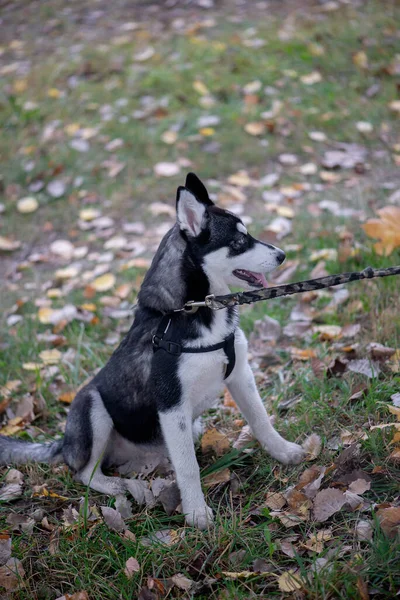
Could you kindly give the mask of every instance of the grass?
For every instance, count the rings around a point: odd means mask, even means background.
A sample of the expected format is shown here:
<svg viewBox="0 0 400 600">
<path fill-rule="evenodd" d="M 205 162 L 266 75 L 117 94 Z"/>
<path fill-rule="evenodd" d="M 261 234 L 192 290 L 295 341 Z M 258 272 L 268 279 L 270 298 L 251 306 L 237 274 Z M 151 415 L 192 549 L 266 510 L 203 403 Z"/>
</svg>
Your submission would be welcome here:
<svg viewBox="0 0 400 600">
<path fill-rule="evenodd" d="M 115 220 L 115 235 L 126 221 L 142 221 L 148 230 L 164 223 L 167 217 L 152 215 L 149 207 L 153 200 L 173 204 L 174 191 L 189 167 L 208 180 L 213 193 L 237 170 L 245 170 L 253 182 L 272 172 L 280 173 L 279 187 L 309 185 L 302 197 L 284 200 L 294 211 L 293 232 L 279 244 L 296 246 L 287 259 L 300 261 L 294 279 L 307 278 L 316 263 L 309 260 L 312 252 L 327 248 L 340 249 L 340 233 L 352 235 L 353 255 L 340 262 L 328 259 L 324 267 L 331 273 L 400 263 L 398 250 L 386 259 L 375 255 L 356 218 L 344 218 L 313 210 L 323 198 L 371 214 L 384 204 L 398 182 L 398 117 L 387 105 L 396 98 L 395 78 L 389 72 L 396 55 L 396 4 L 373 1 L 358 9 L 347 4 L 330 13 L 309 8 L 297 12 L 293 37 L 284 40 L 285 14 L 250 13 L 239 23 L 216 11 L 214 26 L 185 31 L 165 27 L 160 34 L 148 29 L 147 23 L 121 40 L 121 24 L 131 18 L 118 10 L 109 30 L 99 27 L 93 44 L 84 25 L 78 26 L 55 0 L 29 16 L 31 26 L 21 49 L 15 49 L 17 14 L 7 16 L 7 41 L 0 59 L 4 67 L 26 57 L 32 61 L 29 73 L 3 72 L 0 95 L 3 214 L 0 223 L 0 235 L 23 241 L 21 251 L 4 257 L 5 283 L 1 290 L 0 386 L 14 379 L 21 382 L 10 406 L 14 411 L 24 394 L 31 394 L 36 404 L 36 419 L 17 434 L 22 438 L 42 440 L 61 434 L 68 408 L 57 400 L 62 392 L 75 390 L 105 362 L 114 347 L 103 342 L 111 330 L 122 334 L 128 323 L 105 315 L 103 298 L 114 291 L 87 298 L 86 282 L 79 280 L 58 298 L 51 300 L 51 308 L 95 303 L 92 322 L 73 321 L 59 332 L 62 353 L 74 350 L 55 376 L 23 369 L 24 363 L 36 361 L 49 344 L 36 336 L 50 329 L 37 320 L 38 303 L 46 298 L 47 282 L 54 286 L 54 270 L 66 264 L 53 258 L 38 263 L 28 260 L 31 253 L 45 253 L 53 239 L 69 239 L 78 247 L 87 244 L 90 253 L 103 253 L 105 239 L 76 227 L 80 210 L 92 206 Z M 348 401 L 355 386 L 366 379 L 350 371 L 342 377 L 317 379 L 309 362 L 292 362 L 289 344 L 276 347 L 280 365 L 261 368 L 260 389 L 280 432 L 292 440 L 303 441 L 312 430 L 321 435 L 323 450 L 316 463 L 329 469 L 324 485 L 336 482 L 331 467 L 343 448 L 332 450 L 332 442 L 343 430 L 368 432 L 353 467 L 372 475 L 372 488 L 363 495 L 372 505 L 366 512 L 338 512 L 325 524 L 308 521 L 288 530 L 263 506 L 267 491 L 280 492 L 296 484 L 304 467 L 279 467 L 255 445 L 251 454 L 232 451 L 219 459 L 198 454 L 203 476 L 229 466 L 235 481 L 207 489 L 207 499 L 217 516 L 215 529 L 204 533 L 184 527 L 182 515 L 166 516 L 162 509 L 134 509 L 134 518 L 127 520 L 131 540 L 82 515 L 74 527 L 64 527 L 62 517 L 69 504 L 78 509 L 82 498 L 89 506 L 114 505 L 114 500 L 84 489 L 63 466 L 51 468 L 43 465 L 20 467 L 26 479 L 22 498 L 1 508 L 0 527 L 10 533 L 7 517 L 13 511 L 27 516 L 40 508 L 48 521 L 37 520 L 32 533 L 12 532 L 13 556 L 20 558 L 25 570 L 24 584 L 12 598 L 50 600 L 85 589 L 91 599 L 137 598 L 145 585 L 158 597 L 230 599 L 300 597 L 315 600 L 365 598 L 364 585 L 375 599 L 392 599 L 400 588 L 398 539 L 389 539 L 380 528 L 373 506 L 397 501 L 400 465 L 388 458 L 393 449 L 391 428 L 370 430 L 368 426 L 392 420 L 387 407 L 400 382 L 399 374 L 387 371 L 370 381 L 366 395 L 354 402 Z M 317 324 L 342 325 L 361 322 L 360 349 L 372 341 L 398 348 L 400 329 L 397 279 L 349 285 L 350 299 L 333 313 L 320 312 Z M 370 153 L 364 172 L 339 169 L 334 183 L 320 178 L 322 154 L 342 142 L 362 144 Z M 242 325 L 247 335 L 266 313 L 285 326 L 297 298 L 257 304 L 242 311 Z M 253 217 L 253 229 L 260 234 L 272 217 L 261 198 L 262 187 L 246 186 L 245 212 Z M 109 269 L 117 274 L 117 284 L 132 285 L 126 305 L 134 301 L 144 270 L 139 268 L 120 270 L 129 255 L 115 250 Z M 278 589 L 277 576 L 296 568 L 307 583 L 297 596 Z M 310 341 L 294 339 L 292 346 L 315 349 L 319 359 L 328 362 L 336 355 L 331 342 L 321 342 L 315 333 Z M 212 409 L 206 419 L 233 436 L 241 430 L 234 414 Z M 266 120 L 266 134 L 252 137 L 243 128 L 248 123 L 261 121 L 275 99 L 282 103 L 279 116 Z M 155 177 L 152 166 L 161 161 L 173 162 L 183 158 L 191 162 L 171 179 Z M 184 535 L 176 544 L 144 546 L 141 539 L 166 528 Z M 304 549 L 306 539 L 325 525 L 334 533 L 320 554 Z M 48 35 L 53 52 L 44 51 L 36 36 L 47 20 L 57 18 L 57 36 Z M 353 533 L 358 520 L 367 518 L 375 521 L 373 540 L 360 543 Z M 70 144 L 81 128 L 96 128 L 86 153 L 75 151 Z M 260 557 L 267 562 L 269 573 L 231 580 L 225 573 L 249 571 Z M 40 205 L 37 212 L 25 216 L 16 210 L 17 199 L 34 194 Z M 196 582 L 191 592 L 168 586 L 170 578 L 180 572 Z M 65 194 L 55 200 L 46 186 L 57 177 L 65 182 Z M 131 580 L 124 573 L 126 560 L 133 555 L 141 567 Z M 104 162 L 111 158 L 125 165 L 120 174 L 110 178 Z M 294 153 L 299 159 L 296 167 L 281 167 L 279 154 Z M 245 97 L 244 85 L 259 80 L 258 101 Z M 219 123 L 206 132 L 198 124 L 199 117 L 218 116 Z M 316 175 L 303 176 L 297 167 L 310 161 L 319 165 Z M 282 552 L 281 541 L 295 533 L 293 557 Z M 252 38 L 251 27 L 265 44 L 258 51 L 242 42 Z M 9 327 L 6 320 L 16 301 L 22 321 Z M 34 496 L 31 489 L 42 484 L 60 497 Z M 149 61 L 139 62 L 132 58 L 150 45 L 155 51 Z M 279 402 L 300 395 L 302 400 L 287 411 L 279 410 Z M 322 81 L 309 86 L 300 79 L 317 70 Z M 355 125 L 359 120 L 372 123 L 373 132 L 361 134 Z M 328 566 L 312 576 L 319 559 L 334 555 Z M 177 131 L 177 142 L 166 145 L 161 136 L 168 131 Z M 308 136 L 313 131 L 324 132 L 328 140 L 316 143 Z M 154 98 L 154 109 L 141 118 L 131 116 L 146 107 Z M 83 272 L 95 268 L 96 260 L 84 259 Z M 357 67 L 357 54 L 364 51 L 368 64 Z M 108 151 L 106 145 L 118 137 L 122 146 Z M 312 305 L 321 311 L 329 300 L 320 298 Z M 146 256 L 151 256 L 154 241 L 147 240 Z M 265 86 L 273 87 L 274 95 L 263 94 Z M 30 187 L 40 181 L 44 185 L 36 192 Z M 207 87 L 200 94 L 197 81 Z M 377 95 L 367 95 L 373 84 Z"/>
</svg>

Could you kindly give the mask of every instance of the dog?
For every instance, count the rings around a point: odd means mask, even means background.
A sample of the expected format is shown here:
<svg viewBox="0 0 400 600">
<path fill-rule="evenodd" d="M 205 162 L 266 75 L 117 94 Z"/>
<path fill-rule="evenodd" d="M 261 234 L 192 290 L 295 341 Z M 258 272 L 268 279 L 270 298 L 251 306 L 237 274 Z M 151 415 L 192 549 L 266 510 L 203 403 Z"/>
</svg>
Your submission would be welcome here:
<svg viewBox="0 0 400 600">
<path fill-rule="evenodd" d="M 203 495 L 194 443 L 194 423 L 215 401 L 225 384 L 261 446 L 275 459 L 285 464 L 301 462 L 305 454 L 301 446 L 286 440 L 274 429 L 256 387 L 255 380 L 247 359 L 247 342 L 239 323 L 237 307 L 231 307 L 217 311 L 204 307 L 188 311 L 181 310 L 187 301 L 203 301 L 208 294 L 220 295 L 230 293 L 229 285 L 249 290 L 265 287 L 267 283 L 264 274 L 273 270 L 286 259 L 283 250 L 251 237 L 239 216 L 215 206 L 202 182 L 191 172 L 177 192 L 176 206 L 177 220 L 161 242 L 140 289 L 133 323 L 128 333 L 107 363 L 90 382 L 78 392 L 70 408 L 64 438 L 51 443 L 33 443 L 0 436 L 0 464 L 19 464 L 29 462 L 66 463 L 80 482 L 101 493 L 116 495 L 129 491 L 138 502 L 148 501 L 151 493 L 142 480 L 106 476 L 101 469 L 108 465 L 120 466 L 149 452 L 164 452 L 169 458 L 175 471 L 186 523 L 204 529 L 212 524 L 213 514 Z"/>
</svg>

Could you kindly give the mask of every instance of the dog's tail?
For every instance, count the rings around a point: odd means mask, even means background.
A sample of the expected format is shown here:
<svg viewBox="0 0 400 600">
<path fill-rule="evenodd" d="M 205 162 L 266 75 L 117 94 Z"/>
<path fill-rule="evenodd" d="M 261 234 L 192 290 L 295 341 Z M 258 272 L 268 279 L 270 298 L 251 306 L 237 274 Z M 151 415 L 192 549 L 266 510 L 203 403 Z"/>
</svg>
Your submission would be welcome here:
<svg viewBox="0 0 400 600">
<path fill-rule="evenodd" d="M 55 464 L 63 462 L 63 456 L 62 452 L 63 444 L 63 440 L 59 440 L 49 443 L 33 443 L 15 439 L 5 436 L 0 435 L 0 465 L 17 464 L 23 464 L 31 462 L 39 462 Z"/>
</svg>

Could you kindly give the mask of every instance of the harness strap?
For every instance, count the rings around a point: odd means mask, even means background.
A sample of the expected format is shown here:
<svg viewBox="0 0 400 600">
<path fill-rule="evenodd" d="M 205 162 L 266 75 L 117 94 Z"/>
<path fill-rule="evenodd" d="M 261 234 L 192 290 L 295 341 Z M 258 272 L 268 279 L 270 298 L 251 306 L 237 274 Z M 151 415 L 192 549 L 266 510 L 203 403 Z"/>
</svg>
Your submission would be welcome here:
<svg viewBox="0 0 400 600">
<path fill-rule="evenodd" d="M 234 332 L 230 334 L 221 342 L 216 344 L 203 347 L 192 348 L 184 347 L 181 344 L 164 339 L 165 336 L 171 324 L 172 320 L 171 315 L 167 314 L 163 316 L 155 334 L 152 339 L 153 349 L 154 352 L 161 349 L 178 358 L 183 353 L 199 353 L 210 352 L 223 349 L 228 359 L 228 362 L 224 378 L 225 380 L 232 372 L 235 365 L 236 359 L 234 343 L 235 337 Z"/>
</svg>

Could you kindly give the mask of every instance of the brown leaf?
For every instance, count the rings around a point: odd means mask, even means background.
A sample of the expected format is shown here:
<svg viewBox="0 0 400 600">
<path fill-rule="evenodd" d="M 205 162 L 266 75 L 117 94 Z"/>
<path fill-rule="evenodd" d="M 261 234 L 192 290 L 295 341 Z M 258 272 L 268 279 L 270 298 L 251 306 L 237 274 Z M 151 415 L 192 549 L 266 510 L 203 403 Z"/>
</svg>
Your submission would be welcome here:
<svg viewBox="0 0 400 600">
<path fill-rule="evenodd" d="M 400 207 L 396 206 L 386 206 L 376 212 L 381 219 L 369 219 L 362 227 L 368 236 L 379 240 L 381 240 L 373 245 L 377 253 L 377 254 L 387 256 L 391 254 L 393 250 L 400 246 Z"/>
<path fill-rule="evenodd" d="M 244 448 L 249 444 L 255 439 L 253 434 L 249 425 L 244 425 L 237 439 L 233 444 L 233 448 L 240 450 Z"/>
<path fill-rule="evenodd" d="M 264 503 L 267 507 L 273 510 L 281 510 L 287 503 L 287 502 L 283 494 L 279 492 L 267 492 L 266 499 Z"/>
<path fill-rule="evenodd" d="M 124 572 L 127 578 L 130 579 L 134 576 L 135 573 L 139 572 L 141 567 L 140 566 L 138 562 L 135 557 L 129 557 L 125 564 Z"/>
<path fill-rule="evenodd" d="M 59 600 L 89 600 L 89 597 L 86 591 L 79 591 L 77 592 L 76 592 L 71 595 L 70 594 L 64 595 L 56 599 Z"/>
<path fill-rule="evenodd" d="M 314 499 L 313 508 L 314 519 L 321 522 L 324 522 L 337 512 L 346 504 L 347 500 L 344 494 L 340 490 L 333 488 L 328 488 L 319 492 Z"/>
<path fill-rule="evenodd" d="M 360 575 L 357 579 L 357 589 L 359 593 L 360 600 L 369 600 L 370 596 L 368 591 L 368 587 L 366 583 L 362 578 Z"/>
<path fill-rule="evenodd" d="M 230 393 L 228 389 L 226 387 L 224 394 L 224 398 L 223 405 L 226 407 L 232 408 L 236 410 L 238 410 L 238 408 Z"/>
<path fill-rule="evenodd" d="M 24 585 L 23 579 L 25 574 L 22 564 L 20 560 L 16 558 L 9 558 L 7 562 L 2 566 L 0 568 L 0 588 L 3 587 L 6 591 L 11 592 L 15 591 Z"/>
<path fill-rule="evenodd" d="M 5 534 L 0 534 L 0 566 L 2 566 L 7 563 L 11 556 L 11 538 L 9 535 Z"/>
<path fill-rule="evenodd" d="M 100 508 L 106 524 L 110 529 L 117 531 L 122 531 L 126 530 L 126 525 L 119 512 L 111 507 L 101 506 Z"/>
<path fill-rule="evenodd" d="M 179 573 L 172 576 L 171 580 L 175 586 L 176 586 L 180 589 L 187 591 L 189 591 L 193 585 L 193 581 L 182 574 L 180 573 Z"/>
<path fill-rule="evenodd" d="M 228 482 L 230 479 L 230 471 L 228 467 L 222 470 L 208 475 L 203 479 L 203 483 L 205 487 L 211 487 L 219 484 Z"/>
<path fill-rule="evenodd" d="M 307 460 L 314 460 L 317 458 L 321 451 L 322 444 L 320 436 L 317 434 L 313 433 L 304 441 L 302 445 L 303 449 L 307 454 Z"/>
<path fill-rule="evenodd" d="M 283 573 L 278 579 L 278 583 L 280 591 L 287 592 L 295 592 L 303 587 L 305 583 L 302 579 L 299 571 L 291 570 Z"/>
<path fill-rule="evenodd" d="M 230 444 L 229 439 L 226 435 L 214 428 L 213 428 L 206 431 L 202 438 L 201 442 L 201 446 L 203 454 L 205 454 L 211 451 L 215 453 L 217 456 L 221 456 L 227 452 L 230 448 Z"/>
</svg>

